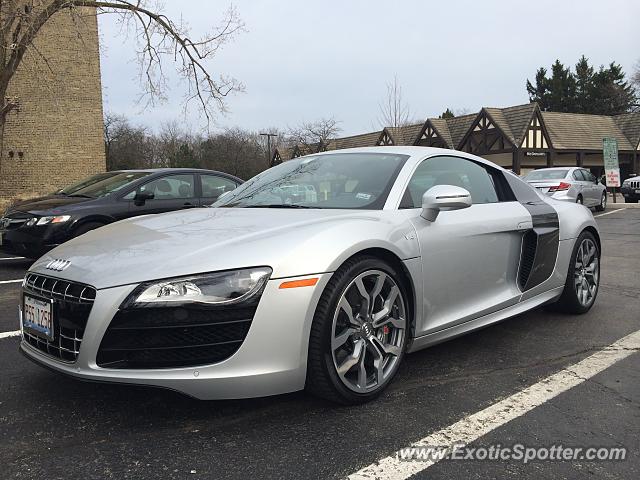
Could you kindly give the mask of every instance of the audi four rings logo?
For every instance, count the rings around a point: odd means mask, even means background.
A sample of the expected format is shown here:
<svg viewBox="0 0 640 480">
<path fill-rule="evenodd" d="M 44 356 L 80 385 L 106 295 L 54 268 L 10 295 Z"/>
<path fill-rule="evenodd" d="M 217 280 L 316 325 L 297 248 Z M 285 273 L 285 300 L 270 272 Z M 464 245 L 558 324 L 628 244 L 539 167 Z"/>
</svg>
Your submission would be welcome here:
<svg viewBox="0 0 640 480">
<path fill-rule="evenodd" d="M 55 259 L 51 261 L 44 267 L 47 269 L 57 271 L 62 271 L 69 267 L 69 265 L 72 263 L 68 260 L 59 259 Z"/>
</svg>

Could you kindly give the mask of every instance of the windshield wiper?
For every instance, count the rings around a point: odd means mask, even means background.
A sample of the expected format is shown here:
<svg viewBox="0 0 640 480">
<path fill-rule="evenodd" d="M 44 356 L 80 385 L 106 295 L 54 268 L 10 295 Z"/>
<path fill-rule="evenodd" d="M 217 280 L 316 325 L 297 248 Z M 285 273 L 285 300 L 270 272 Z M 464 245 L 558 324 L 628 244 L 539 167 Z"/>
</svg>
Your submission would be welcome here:
<svg viewBox="0 0 640 480">
<path fill-rule="evenodd" d="M 92 199 L 96 197 L 94 197 L 89 195 L 81 194 L 66 194 L 66 196 L 71 197 L 88 198 Z"/>
<path fill-rule="evenodd" d="M 249 205 L 244 208 L 278 208 L 289 209 L 287 208 L 294 209 L 319 209 L 320 207 L 295 204 L 268 204 L 266 205 Z"/>
</svg>

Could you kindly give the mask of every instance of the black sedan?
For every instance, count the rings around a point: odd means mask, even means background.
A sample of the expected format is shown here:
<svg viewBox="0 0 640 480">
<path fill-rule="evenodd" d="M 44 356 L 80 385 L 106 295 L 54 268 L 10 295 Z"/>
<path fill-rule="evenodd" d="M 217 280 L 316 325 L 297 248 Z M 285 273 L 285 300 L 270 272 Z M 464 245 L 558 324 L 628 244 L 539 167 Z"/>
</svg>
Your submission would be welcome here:
<svg viewBox="0 0 640 480">
<path fill-rule="evenodd" d="M 0 220 L 0 250 L 35 259 L 54 247 L 88 231 L 119 220 L 135 216 L 210 205 L 222 194 L 236 188 L 243 180 L 231 175 L 215 171 L 194 169 L 151 169 L 114 171 L 98 174 L 46 196 L 19 203 L 8 209 Z"/>
</svg>

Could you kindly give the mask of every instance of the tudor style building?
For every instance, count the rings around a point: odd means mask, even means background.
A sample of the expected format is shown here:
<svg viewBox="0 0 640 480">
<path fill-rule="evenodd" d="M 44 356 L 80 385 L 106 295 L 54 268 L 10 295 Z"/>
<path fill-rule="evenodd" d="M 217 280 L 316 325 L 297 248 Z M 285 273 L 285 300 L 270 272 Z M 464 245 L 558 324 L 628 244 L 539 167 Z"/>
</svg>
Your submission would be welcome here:
<svg viewBox="0 0 640 480">
<path fill-rule="evenodd" d="M 483 108 L 477 113 L 447 119 L 429 118 L 422 124 L 409 125 L 404 127 L 387 127 L 380 131 L 332 140 L 323 150 L 368 146 L 397 145 L 419 145 L 460 150 L 478 155 L 521 174 L 537 168 L 556 166 L 580 166 L 590 169 L 596 176 L 604 173 L 602 150 L 602 139 L 606 137 L 617 138 L 622 179 L 634 173 L 640 173 L 640 112 L 611 116 L 550 112 L 541 111 L 536 102 L 504 108 Z M 307 148 L 305 153 L 300 148 L 276 150 L 273 159 L 274 164 L 308 153 L 314 153 L 314 149 Z"/>
</svg>

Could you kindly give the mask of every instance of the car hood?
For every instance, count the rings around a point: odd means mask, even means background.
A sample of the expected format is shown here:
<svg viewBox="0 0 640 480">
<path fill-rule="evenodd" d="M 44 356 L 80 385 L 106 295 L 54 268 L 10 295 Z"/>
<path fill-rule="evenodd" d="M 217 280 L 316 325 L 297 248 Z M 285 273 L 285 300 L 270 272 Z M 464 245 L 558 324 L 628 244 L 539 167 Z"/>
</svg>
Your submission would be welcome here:
<svg viewBox="0 0 640 480">
<path fill-rule="evenodd" d="M 137 217 L 109 225 L 87 233 L 56 248 L 40 259 L 31 267 L 32 271 L 77 281 L 101 288 L 198 273 L 255 266 L 269 266 L 273 268 L 272 278 L 276 278 L 325 272 L 340 253 L 358 245 L 374 247 L 373 239 L 396 237 L 408 242 L 402 235 L 408 232 L 405 222 L 386 211 L 260 209 L 252 208 L 201 208 L 187 211 Z M 53 259 L 70 260 L 68 268 L 61 272 L 47 270 L 45 265 Z M 417 245 L 405 251 L 394 252 L 403 259 L 416 254 Z M 395 234 L 399 221 L 404 226 Z"/>
<path fill-rule="evenodd" d="M 67 209 L 67 207 L 81 203 L 85 203 L 95 199 L 80 197 L 72 197 L 61 195 L 50 195 L 32 199 L 18 203 L 11 207 L 7 212 L 7 214 L 18 212 L 26 212 L 38 214 L 48 213 L 57 214 L 64 213 Z"/>
</svg>

